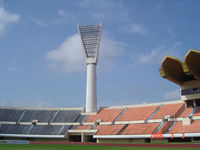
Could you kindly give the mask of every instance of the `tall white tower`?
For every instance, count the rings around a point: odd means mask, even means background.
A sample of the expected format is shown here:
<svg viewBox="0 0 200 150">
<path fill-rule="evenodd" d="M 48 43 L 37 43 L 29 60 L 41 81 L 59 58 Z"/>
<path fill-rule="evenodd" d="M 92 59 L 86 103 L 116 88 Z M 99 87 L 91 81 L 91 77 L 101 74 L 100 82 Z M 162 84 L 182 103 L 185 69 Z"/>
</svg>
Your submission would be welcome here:
<svg viewBox="0 0 200 150">
<path fill-rule="evenodd" d="M 96 86 L 96 66 L 98 61 L 98 57 L 100 41 L 102 29 L 102 24 L 97 24 L 99 25 L 93 25 L 81 26 L 77 25 L 79 33 L 81 38 L 82 44 L 86 58 L 87 70 L 87 76 L 86 95 L 86 112 L 90 113 L 92 112 L 96 112 L 97 110 L 97 105 Z"/>
</svg>

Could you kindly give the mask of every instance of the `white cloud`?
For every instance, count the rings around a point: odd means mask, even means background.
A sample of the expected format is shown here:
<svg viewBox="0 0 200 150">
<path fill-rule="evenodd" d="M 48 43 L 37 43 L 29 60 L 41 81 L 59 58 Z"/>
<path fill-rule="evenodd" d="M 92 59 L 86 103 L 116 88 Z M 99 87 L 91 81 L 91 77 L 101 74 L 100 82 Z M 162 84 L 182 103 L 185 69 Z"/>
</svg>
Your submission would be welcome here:
<svg viewBox="0 0 200 150">
<path fill-rule="evenodd" d="M 180 98 L 180 90 L 172 90 L 174 91 L 169 91 L 164 93 L 163 98 L 163 100 L 180 100 L 181 96 Z"/>
<path fill-rule="evenodd" d="M 83 7 L 85 10 L 85 12 L 80 12 L 82 13 L 78 15 L 84 16 L 80 18 L 82 21 L 82 18 L 88 17 L 92 18 L 97 21 L 103 22 L 105 21 L 109 21 L 110 23 L 110 20 L 119 22 L 127 20 L 128 14 L 128 13 L 125 6 L 120 2 L 116 3 L 115 1 L 101 0 L 82 0 L 79 2 L 79 6 Z"/>
<path fill-rule="evenodd" d="M 1 5 L 0 7 L 0 35 L 2 35 L 5 30 L 6 26 L 9 24 L 15 23 L 18 22 L 18 21 L 20 17 L 18 14 L 13 13 L 6 11 Z"/>
<path fill-rule="evenodd" d="M 49 65 L 51 68 L 61 70 L 67 72 L 74 72 L 81 71 L 83 67 L 84 59 L 83 51 L 81 45 L 80 38 L 78 34 L 75 34 L 70 37 L 67 38 L 58 48 L 47 53 L 46 58 L 52 62 Z"/>
<path fill-rule="evenodd" d="M 81 0 L 79 3 L 80 6 L 85 7 L 86 7 L 91 4 L 92 1 L 90 0 Z"/>
<path fill-rule="evenodd" d="M 173 43 L 169 46 L 165 45 L 167 44 L 162 44 L 154 48 L 149 52 L 144 53 L 134 54 L 131 55 L 131 59 L 135 61 L 135 63 L 160 63 L 165 56 L 168 56 L 179 57 L 179 51 L 181 44 L 180 42 L 175 42 Z"/>
<path fill-rule="evenodd" d="M 46 58 L 49 62 L 48 66 L 51 68 L 61 70 L 67 72 L 79 72 L 84 70 L 85 60 L 85 58 L 81 44 L 80 38 L 78 34 L 74 34 L 66 39 L 58 48 L 50 51 L 46 54 Z M 117 58 L 123 55 L 124 49 L 124 45 L 122 42 L 116 41 L 108 36 L 108 34 L 105 34 L 102 38 L 102 40 L 100 46 L 99 59 L 99 63 L 102 67 L 101 68 L 111 69 L 115 63 L 115 58 Z"/>
<path fill-rule="evenodd" d="M 21 107 L 33 107 L 34 106 L 34 102 L 33 102 L 29 100 L 25 100 L 19 99 L 21 100 L 17 100 L 7 101 L 1 102 L 1 105 L 4 106 Z"/>
<path fill-rule="evenodd" d="M 164 48 L 166 47 L 162 45 L 153 49 L 152 50 L 150 53 L 140 53 L 137 57 L 137 61 L 140 63 L 147 63 L 152 62 L 159 59 L 160 57 L 160 51 Z"/>
<path fill-rule="evenodd" d="M 52 107 L 51 103 L 47 101 L 39 101 L 37 105 L 36 106 L 36 107 L 40 107 L 45 108 L 46 107 L 47 108 Z"/>
<path fill-rule="evenodd" d="M 61 9 L 60 8 L 58 12 L 59 16 L 64 17 L 70 17 L 71 15 L 72 14 L 68 12 Z"/>
<path fill-rule="evenodd" d="M 14 67 L 7 67 L 7 70 L 11 71 L 15 71 L 18 70 Z"/>
<path fill-rule="evenodd" d="M 41 27 L 48 27 L 49 25 L 48 24 L 37 19 L 31 18 L 31 22 L 32 21 L 36 24 Z"/>
<path fill-rule="evenodd" d="M 148 30 L 143 26 L 139 24 L 133 23 L 131 24 L 129 24 L 122 27 L 122 31 L 123 30 L 130 33 L 136 33 L 144 35 L 144 34 L 148 33 Z"/>
<path fill-rule="evenodd" d="M 59 9 L 58 12 L 59 18 L 56 18 L 53 22 L 57 24 L 65 23 L 69 22 L 68 23 L 72 24 L 72 22 L 75 23 L 76 21 L 76 23 L 80 21 L 80 15 L 78 15 L 75 13 L 70 12 L 62 9 Z"/>
<path fill-rule="evenodd" d="M 52 107 L 51 103 L 47 101 L 42 101 L 44 100 L 36 102 L 32 100 L 13 100 L 11 101 L 0 101 L 0 106 L 4 106 L 19 107 L 39 107 L 48 108 Z"/>
</svg>

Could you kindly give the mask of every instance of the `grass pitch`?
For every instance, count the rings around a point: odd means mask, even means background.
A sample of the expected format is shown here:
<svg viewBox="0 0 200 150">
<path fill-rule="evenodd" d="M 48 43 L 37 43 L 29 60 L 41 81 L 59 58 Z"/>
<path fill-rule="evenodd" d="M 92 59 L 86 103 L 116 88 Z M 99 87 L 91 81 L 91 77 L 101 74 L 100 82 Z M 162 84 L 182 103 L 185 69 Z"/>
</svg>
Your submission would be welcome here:
<svg viewBox="0 0 200 150">
<path fill-rule="evenodd" d="M 0 144 L 0 150 L 147 150 L 145 149 L 152 150 L 191 150 L 195 148 L 162 148 L 148 147 L 150 148 L 144 147 L 129 147 L 113 146 L 109 146 L 91 145 L 59 145 L 49 144 L 51 145 L 43 144 L 24 144 Z M 195 149 L 197 149 L 196 147 Z"/>
</svg>

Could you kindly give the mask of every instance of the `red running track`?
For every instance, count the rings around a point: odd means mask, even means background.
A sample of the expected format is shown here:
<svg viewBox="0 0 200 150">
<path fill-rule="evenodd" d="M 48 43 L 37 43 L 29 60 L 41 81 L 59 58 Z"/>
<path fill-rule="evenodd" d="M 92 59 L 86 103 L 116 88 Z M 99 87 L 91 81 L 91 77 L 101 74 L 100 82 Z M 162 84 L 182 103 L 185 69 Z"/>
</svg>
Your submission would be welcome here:
<svg viewBox="0 0 200 150">
<path fill-rule="evenodd" d="M 136 147 L 177 147 L 181 148 L 179 147 L 184 148 L 200 148 L 200 144 L 110 144 L 96 143 L 84 142 L 86 143 L 76 142 L 30 142 L 30 144 L 64 144 L 79 145 L 94 145 L 109 146 L 121 146 Z"/>
</svg>

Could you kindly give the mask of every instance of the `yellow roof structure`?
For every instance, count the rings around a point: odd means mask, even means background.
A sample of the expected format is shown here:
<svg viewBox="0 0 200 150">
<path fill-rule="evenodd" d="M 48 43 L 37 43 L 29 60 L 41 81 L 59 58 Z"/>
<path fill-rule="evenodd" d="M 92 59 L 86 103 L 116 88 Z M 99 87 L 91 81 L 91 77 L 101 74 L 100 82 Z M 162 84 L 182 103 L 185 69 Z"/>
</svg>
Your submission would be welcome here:
<svg viewBox="0 0 200 150">
<path fill-rule="evenodd" d="M 179 85 L 182 85 L 184 82 L 194 80 L 200 80 L 200 51 L 190 49 L 186 55 L 185 56 L 184 62 L 183 62 L 177 58 L 169 56 L 167 56 L 162 60 L 161 67 L 159 70 L 161 76 Z"/>
<path fill-rule="evenodd" d="M 190 71 L 195 77 L 195 78 L 200 80 L 200 51 L 194 50 L 192 49 L 191 48 L 185 56 L 184 62 L 187 66 Z"/>
</svg>

